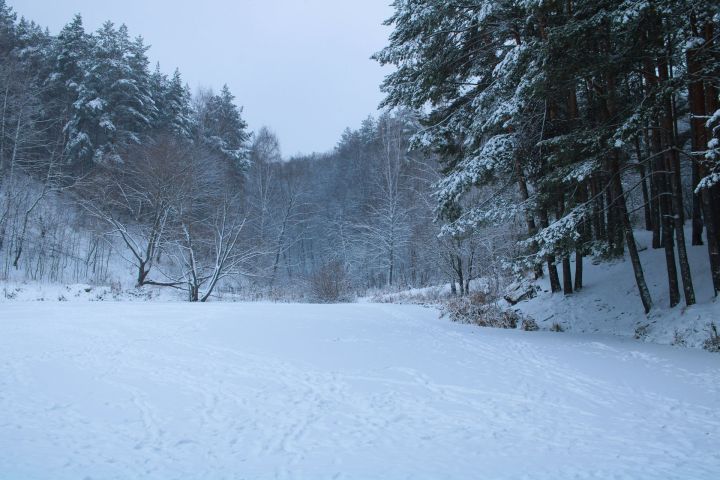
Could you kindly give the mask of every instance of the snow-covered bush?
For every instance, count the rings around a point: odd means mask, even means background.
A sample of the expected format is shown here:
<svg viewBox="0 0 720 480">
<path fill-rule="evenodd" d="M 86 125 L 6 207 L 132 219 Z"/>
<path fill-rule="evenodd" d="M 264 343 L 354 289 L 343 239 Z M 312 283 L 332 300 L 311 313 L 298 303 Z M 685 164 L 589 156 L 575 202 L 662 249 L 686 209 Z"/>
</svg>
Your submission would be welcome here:
<svg viewBox="0 0 720 480">
<path fill-rule="evenodd" d="M 539 327 L 536 321 L 529 317 L 527 317 L 522 320 L 520 328 L 525 331 L 538 331 Z"/>
<path fill-rule="evenodd" d="M 713 352 L 720 352 L 720 334 L 719 334 L 716 326 L 713 322 L 710 327 L 710 335 L 708 339 L 704 343 L 703 348 L 708 351 Z"/>
<path fill-rule="evenodd" d="M 349 300 L 350 283 L 348 279 L 345 267 L 338 261 L 331 261 L 315 273 L 310 280 L 310 289 L 313 300 L 320 303 L 335 303 Z"/>
<path fill-rule="evenodd" d="M 555 322 L 554 322 L 550 328 L 550 331 L 560 333 L 564 332 L 565 330 L 559 323 Z"/>
<path fill-rule="evenodd" d="M 482 327 L 488 327 L 510 329 L 516 329 L 519 323 L 525 320 L 523 316 L 514 310 L 504 308 L 495 303 L 488 303 L 481 301 L 481 296 L 474 295 L 472 296 L 453 299 L 446 303 L 443 308 L 443 315 L 447 315 L 454 322 L 478 325 Z"/>
</svg>

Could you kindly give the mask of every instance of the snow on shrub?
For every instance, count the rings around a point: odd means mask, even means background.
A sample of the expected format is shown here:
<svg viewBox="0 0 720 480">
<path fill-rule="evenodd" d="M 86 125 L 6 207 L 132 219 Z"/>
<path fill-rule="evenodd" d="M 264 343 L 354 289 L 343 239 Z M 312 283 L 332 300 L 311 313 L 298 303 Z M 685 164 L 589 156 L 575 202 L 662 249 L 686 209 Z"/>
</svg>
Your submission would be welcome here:
<svg viewBox="0 0 720 480">
<path fill-rule="evenodd" d="M 350 285 L 345 267 L 338 261 L 331 261 L 314 274 L 310 280 L 310 289 L 313 300 L 320 303 L 335 303 L 349 300 Z"/>
<path fill-rule="evenodd" d="M 472 296 L 453 299 L 446 303 L 443 308 L 443 315 L 447 315 L 454 322 L 477 325 L 483 327 L 489 327 L 509 329 L 513 329 L 517 328 L 518 324 L 526 320 L 524 316 L 513 310 L 504 308 L 495 303 L 486 303 L 483 295 L 470 295 Z"/>
<path fill-rule="evenodd" d="M 708 351 L 713 352 L 720 352 L 720 336 L 716 326 L 713 322 L 710 327 L 710 335 L 708 339 L 704 343 L 703 348 Z"/>
<path fill-rule="evenodd" d="M 522 320 L 521 325 L 521 329 L 525 331 L 538 331 L 539 327 L 537 323 L 534 319 L 527 317 Z"/>
</svg>

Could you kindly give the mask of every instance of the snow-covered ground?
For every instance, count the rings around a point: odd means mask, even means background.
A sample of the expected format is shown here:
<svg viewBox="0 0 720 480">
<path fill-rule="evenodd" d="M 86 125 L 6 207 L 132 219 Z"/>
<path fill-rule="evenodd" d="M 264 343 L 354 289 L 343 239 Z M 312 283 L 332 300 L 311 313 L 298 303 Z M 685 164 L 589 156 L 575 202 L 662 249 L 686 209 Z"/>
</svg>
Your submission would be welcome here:
<svg viewBox="0 0 720 480">
<path fill-rule="evenodd" d="M 113 286 L 84 284 L 66 284 L 25 281 L 0 281 L 0 303 L 15 302 L 104 302 L 165 301 L 187 301 L 187 294 L 181 290 L 164 287 L 145 286 L 141 288 L 124 288 L 118 285 Z"/>
<path fill-rule="evenodd" d="M 586 261 L 583 290 L 568 296 L 550 293 L 548 278 L 539 281 L 541 292 L 537 297 L 517 305 L 519 310 L 532 317 L 542 326 L 548 327 L 556 322 L 567 331 L 579 333 L 601 333 L 626 336 L 635 336 L 637 331 L 641 339 L 658 343 L 696 347 L 701 348 L 710 335 L 712 322 L 720 329 L 720 303 L 713 295 L 707 250 L 707 246 L 687 246 L 697 302 L 695 306 L 685 307 L 684 301 L 674 308 L 669 308 L 668 282 L 664 250 L 651 250 L 651 233 L 639 230 L 636 234 L 645 277 L 654 302 L 654 309 L 646 316 L 639 298 L 631 263 L 627 258 L 616 261 L 592 264 Z"/>
<path fill-rule="evenodd" d="M 365 304 L 321 306 L 316 305 L 52 302 L 4 303 L 0 312 L 0 476 L 3 480 L 70 479 L 515 479 L 612 478 L 645 479 L 715 479 L 720 473 L 720 357 L 710 353 L 597 336 L 483 329 L 439 320 L 437 311 L 414 306 Z"/>
<path fill-rule="evenodd" d="M 676 308 L 669 308 L 668 282 L 664 250 L 651 250 L 651 233 L 644 231 L 635 231 L 645 278 L 655 303 L 650 315 L 645 315 L 639 296 L 631 264 L 628 258 L 601 262 L 586 257 L 584 264 L 584 289 L 569 296 L 551 293 L 548 276 L 535 282 L 538 292 L 536 297 L 513 306 L 501 299 L 499 303 L 501 307 L 514 309 L 534 319 L 542 329 L 549 330 L 556 324 L 567 332 L 605 334 L 638 339 L 655 343 L 701 348 L 709 337 L 713 323 L 720 332 L 720 301 L 713 296 L 707 247 L 687 245 L 697 304 L 686 308 L 683 300 Z M 445 285 L 388 293 L 382 293 L 358 300 L 364 302 L 416 303 L 440 305 L 450 297 L 450 285 Z M 471 291 L 483 290 L 488 283 L 483 279 L 476 279 L 471 284 Z M 690 238 L 689 227 L 685 237 Z M 575 267 L 573 258 L 572 265 L 573 275 Z"/>
</svg>

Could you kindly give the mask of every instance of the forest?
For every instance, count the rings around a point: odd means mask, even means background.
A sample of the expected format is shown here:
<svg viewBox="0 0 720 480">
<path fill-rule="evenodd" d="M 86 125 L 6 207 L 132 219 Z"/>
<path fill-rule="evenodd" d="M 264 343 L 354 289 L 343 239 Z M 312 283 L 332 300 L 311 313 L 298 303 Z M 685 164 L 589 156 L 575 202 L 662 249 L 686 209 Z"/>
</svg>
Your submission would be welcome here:
<svg viewBox="0 0 720 480">
<path fill-rule="evenodd" d="M 55 37 L 2 4 L 2 82 L 3 100 L 1 160 L 2 184 L 0 231 L 1 278 L 56 282 L 116 283 L 122 287 L 153 285 L 186 290 L 189 300 L 208 300 L 217 288 L 251 298 L 263 298 L 337 301 L 370 291 L 432 285 L 453 280 L 460 292 L 468 291 L 470 280 L 501 266 L 492 259 L 498 242 L 473 236 L 439 237 L 441 227 L 435 220 L 433 186 L 440 178 L 437 156 L 410 149 L 410 140 L 420 129 L 418 114 L 402 107 L 365 120 L 357 129 L 346 129 L 333 151 L 283 159 L 278 138 L 268 127 L 250 133 L 233 94 L 225 87 L 218 94 L 206 88 L 192 93 L 177 69 L 170 75 L 150 66 L 142 37 L 131 39 L 127 27 L 106 23 L 96 32 L 86 32 L 79 14 Z"/>
<path fill-rule="evenodd" d="M 492 279 L 499 288 L 520 277 L 549 278 L 552 291 L 567 295 L 582 289 L 584 264 L 630 256 L 639 299 L 647 313 L 653 306 L 634 233 L 641 229 L 652 232 L 652 248 L 664 250 L 670 306 L 695 304 L 694 283 L 710 281 L 716 294 L 720 286 L 720 138 L 718 4 L 673 0 L 638 2 L 610 0 L 436 2 L 396 0 L 389 43 L 373 58 L 396 69 L 384 81 L 384 112 L 346 130 L 332 151 L 284 159 L 277 136 L 268 127 L 249 132 L 239 100 L 227 88 L 190 90 L 178 69 L 169 75 L 149 62 L 143 37 L 131 37 L 128 27 L 107 22 L 96 32 L 86 32 L 79 14 L 56 35 L 17 14 L 0 0 L 0 84 L 2 111 L 0 122 L 0 276 L 5 279 L 59 282 L 115 283 L 122 288 L 149 285 L 184 290 L 190 301 L 206 301 L 223 290 L 249 298 L 339 301 L 380 292 L 449 284 L 454 295 L 468 294 L 475 279 Z M 694 278 L 688 262 L 687 245 L 706 245 L 711 278 Z"/>
</svg>

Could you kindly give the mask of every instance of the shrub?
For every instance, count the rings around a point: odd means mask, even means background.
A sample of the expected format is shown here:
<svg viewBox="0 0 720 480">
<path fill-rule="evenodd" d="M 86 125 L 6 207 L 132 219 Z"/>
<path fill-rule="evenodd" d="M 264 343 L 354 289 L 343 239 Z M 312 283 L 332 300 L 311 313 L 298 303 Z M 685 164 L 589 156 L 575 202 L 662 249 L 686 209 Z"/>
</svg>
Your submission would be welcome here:
<svg viewBox="0 0 720 480">
<path fill-rule="evenodd" d="M 452 299 L 444 305 L 443 314 L 447 314 L 452 321 L 461 323 L 472 324 L 484 327 L 489 327 L 509 329 L 513 329 L 517 328 L 519 322 L 524 320 L 523 316 L 516 311 L 502 308 L 493 303 L 489 304 L 479 303 L 477 301 L 480 297 L 470 297 Z"/>
<path fill-rule="evenodd" d="M 559 332 L 564 332 L 564 329 L 559 323 L 555 322 L 551 325 L 550 331 L 561 333 Z"/>
<path fill-rule="evenodd" d="M 343 265 L 338 261 L 331 261 L 315 273 L 310 280 L 310 289 L 313 300 L 320 303 L 335 303 L 348 300 L 348 293 L 350 289 L 349 281 L 347 277 L 347 273 Z"/>
<path fill-rule="evenodd" d="M 650 326 L 651 325 L 647 324 L 646 325 L 642 325 L 638 326 L 635 330 L 634 338 L 637 340 L 641 340 L 646 338 L 648 335 L 650 331 Z"/>
<path fill-rule="evenodd" d="M 716 325 L 713 323 L 711 323 L 710 328 L 710 335 L 708 339 L 704 343 L 703 348 L 708 351 L 713 352 L 720 352 L 720 336 L 717 329 Z"/>
<path fill-rule="evenodd" d="M 538 331 L 539 327 L 534 319 L 528 317 L 523 319 L 521 325 L 521 329 L 525 331 Z"/>
<path fill-rule="evenodd" d="M 675 346 L 687 346 L 687 342 L 684 335 L 676 328 L 674 332 L 673 340 L 671 344 Z"/>
<path fill-rule="evenodd" d="M 115 280 L 110 282 L 110 288 L 113 296 L 117 298 L 118 297 L 123 293 L 122 290 L 122 285 L 120 281 L 119 280 Z"/>
</svg>

